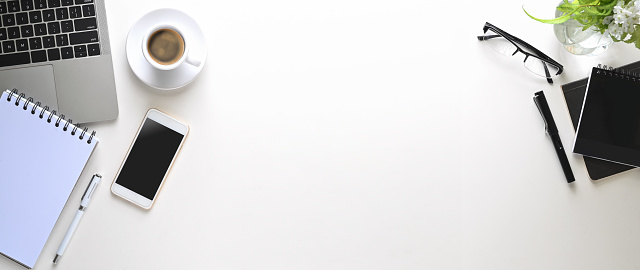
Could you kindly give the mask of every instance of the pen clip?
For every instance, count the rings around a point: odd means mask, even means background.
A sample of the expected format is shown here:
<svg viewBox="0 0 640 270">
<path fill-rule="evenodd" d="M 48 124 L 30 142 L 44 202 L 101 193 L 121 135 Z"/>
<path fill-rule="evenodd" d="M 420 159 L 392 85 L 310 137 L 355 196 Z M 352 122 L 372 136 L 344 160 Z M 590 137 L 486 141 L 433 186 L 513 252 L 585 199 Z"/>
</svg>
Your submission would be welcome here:
<svg viewBox="0 0 640 270">
<path fill-rule="evenodd" d="M 543 91 L 538 91 L 540 92 L 536 92 L 533 99 L 545 123 L 545 130 L 549 135 L 553 135 L 559 133 L 557 128 L 546 99 Z"/>
<path fill-rule="evenodd" d="M 541 115 L 545 125 L 545 132 L 547 133 L 549 132 L 548 127 L 548 123 L 546 118 L 542 110 L 539 98 L 540 98 L 539 94 L 540 92 L 537 93 L 536 92 L 533 98 L 534 102 L 535 103 L 538 110 Z"/>
<path fill-rule="evenodd" d="M 92 178 L 84 193 L 82 197 L 82 201 L 83 200 L 86 198 L 90 198 L 95 190 L 95 188 L 101 179 L 103 177 L 99 176 L 101 175 L 95 174 Z"/>
</svg>

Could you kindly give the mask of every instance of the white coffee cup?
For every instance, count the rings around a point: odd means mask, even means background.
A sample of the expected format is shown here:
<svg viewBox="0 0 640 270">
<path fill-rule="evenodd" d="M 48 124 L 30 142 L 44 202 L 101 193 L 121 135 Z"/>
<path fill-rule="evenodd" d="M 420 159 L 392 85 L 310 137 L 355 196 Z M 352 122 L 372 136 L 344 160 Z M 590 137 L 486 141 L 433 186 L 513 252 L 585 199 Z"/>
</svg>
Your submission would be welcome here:
<svg viewBox="0 0 640 270">
<path fill-rule="evenodd" d="M 143 38 L 141 44 L 144 57 L 151 65 L 157 69 L 166 71 L 175 69 L 180 66 L 185 62 L 195 67 L 199 67 L 201 62 L 189 56 L 189 44 L 180 30 L 173 26 L 169 25 L 158 25 L 151 28 Z"/>
</svg>

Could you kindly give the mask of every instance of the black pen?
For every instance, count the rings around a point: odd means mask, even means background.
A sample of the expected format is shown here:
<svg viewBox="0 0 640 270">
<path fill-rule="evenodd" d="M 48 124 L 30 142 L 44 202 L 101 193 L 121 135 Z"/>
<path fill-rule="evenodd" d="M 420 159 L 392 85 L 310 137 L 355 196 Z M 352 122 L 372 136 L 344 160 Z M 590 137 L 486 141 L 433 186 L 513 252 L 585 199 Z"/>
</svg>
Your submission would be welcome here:
<svg viewBox="0 0 640 270">
<path fill-rule="evenodd" d="M 568 183 L 574 182 L 575 180 L 573 173 L 560 138 L 559 133 L 552 115 L 543 91 L 535 92 L 533 99 L 537 107 L 540 112 L 545 123 L 545 130 L 550 136 L 559 159 L 561 165 Z"/>
</svg>

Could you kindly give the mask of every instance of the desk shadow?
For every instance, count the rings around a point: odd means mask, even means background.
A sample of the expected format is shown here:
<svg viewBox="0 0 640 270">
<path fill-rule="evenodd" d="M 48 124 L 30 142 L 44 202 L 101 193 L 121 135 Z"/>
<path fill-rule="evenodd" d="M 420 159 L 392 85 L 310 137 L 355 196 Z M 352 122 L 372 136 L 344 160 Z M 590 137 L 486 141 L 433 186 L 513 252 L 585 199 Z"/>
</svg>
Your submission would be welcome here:
<svg viewBox="0 0 640 270">
<path fill-rule="evenodd" d="M 128 201 L 128 200 L 123 198 L 116 194 L 111 191 L 108 193 L 111 193 L 112 197 L 117 201 L 116 204 L 121 205 L 125 206 L 123 207 L 128 207 L 137 209 L 137 211 L 144 213 L 149 213 L 150 210 L 154 208 L 152 207 L 149 209 L 145 209 L 133 203 Z"/>
<path fill-rule="evenodd" d="M 623 178 L 627 178 L 629 177 L 625 177 L 634 172 L 636 170 L 631 170 L 625 171 L 620 173 L 596 180 L 590 180 L 593 185 L 598 186 L 606 184 L 617 181 L 618 180 Z"/>
<path fill-rule="evenodd" d="M 578 180 L 575 181 L 571 183 L 568 183 L 569 188 L 572 194 L 575 195 L 578 193 L 576 181 Z"/>
<path fill-rule="evenodd" d="M 173 96 L 178 95 L 189 90 L 194 83 L 199 80 L 200 74 L 192 81 L 186 85 L 175 89 L 170 90 L 166 90 L 160 89 L 150 86 L 145 83 L 135 74 L 130 65 L 128 65 L 128 74 L 131 79 L 135 81 L 136 88 L 141 89 L 145 89 L 150 92 L 158 95 L 165 96 Z"/>
<path fill-rule="evenodd" d="M 155 94 L 163 96 L 173 96 L 181 94 L 187 91 L 191 88 L 191 86 L 190 88 L 191 83 L 182 87 L 176 89 L 168 90 L 164 90 L 152 87 L 147 85 L 143 83 L 139 80 L 149 91 Z"/>
</svg>

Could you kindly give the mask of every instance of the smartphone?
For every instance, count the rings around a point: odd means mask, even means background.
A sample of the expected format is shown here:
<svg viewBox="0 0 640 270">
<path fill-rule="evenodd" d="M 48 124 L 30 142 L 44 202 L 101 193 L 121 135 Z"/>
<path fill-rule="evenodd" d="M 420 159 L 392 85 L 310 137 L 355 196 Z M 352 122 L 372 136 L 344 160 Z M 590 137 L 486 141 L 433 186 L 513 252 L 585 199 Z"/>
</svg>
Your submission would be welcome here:
<svg viewBox="0 0 640 270">
<path fill-rule="evenodd" d="M 189 131 L 188 125 L 179 121 L 168 115 L 155 109 L 149 109 L 130 147 L 111 187 L 112 193 L 128 201 L 145 209 L 150 209 L 154 203 L 176 157 Z"/>
</svg>

